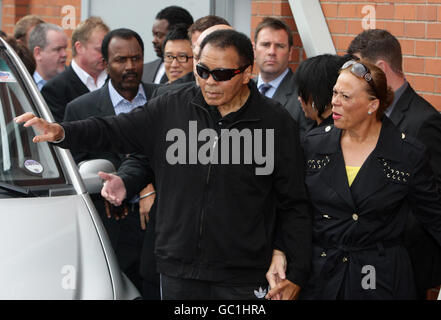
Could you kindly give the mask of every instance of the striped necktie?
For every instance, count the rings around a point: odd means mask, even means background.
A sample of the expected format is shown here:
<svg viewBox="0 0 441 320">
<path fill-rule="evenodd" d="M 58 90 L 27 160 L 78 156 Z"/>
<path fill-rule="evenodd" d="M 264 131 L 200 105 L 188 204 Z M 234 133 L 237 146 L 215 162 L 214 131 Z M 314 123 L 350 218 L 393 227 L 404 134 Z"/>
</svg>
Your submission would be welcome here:
<svg viewBox="0 0 441 320">
<path fill-rule="evenodd" d="M 272 87 L 270 84 L 264 83 L 260 85 L 259 90 L 262 95 L 265 95 L 268 90 Z"/>
</svg>

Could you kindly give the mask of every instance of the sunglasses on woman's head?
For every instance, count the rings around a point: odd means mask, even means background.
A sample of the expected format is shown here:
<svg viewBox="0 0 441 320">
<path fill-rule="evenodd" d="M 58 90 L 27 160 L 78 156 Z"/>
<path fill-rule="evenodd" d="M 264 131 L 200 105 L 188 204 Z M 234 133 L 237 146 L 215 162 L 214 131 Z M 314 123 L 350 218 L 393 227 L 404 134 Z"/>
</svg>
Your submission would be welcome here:
<svg viewBox="0 0 441 320">
<path fill-rule="evenodd" d="M 346 62 L 345 62 L 341 68 L 341 70 L 344 70 L 350 67 L 352 67 L 350 69 L 351 73 L 360 78 L 363 78 L 371 87 L 375 93 L 376 97 L 377 96 L 377 92 L 370 70 L 362 63 L 354 60 L 350 60 Z"/>
<path fill-rule="evenodd" d="M 203 79 L 208 79 L 210 74 L 211 74 L 214 80 L 217 81 L 227 81 L 231 79 L 236 75 L 241 73 L 250 65 L 247 65 L 237 69 L 229 69 L 219 68 L 211 70 L 210 70 L 206 67 L 200 64 L 197 64 L 196 67 L 197 74 Z"/>
</svg>

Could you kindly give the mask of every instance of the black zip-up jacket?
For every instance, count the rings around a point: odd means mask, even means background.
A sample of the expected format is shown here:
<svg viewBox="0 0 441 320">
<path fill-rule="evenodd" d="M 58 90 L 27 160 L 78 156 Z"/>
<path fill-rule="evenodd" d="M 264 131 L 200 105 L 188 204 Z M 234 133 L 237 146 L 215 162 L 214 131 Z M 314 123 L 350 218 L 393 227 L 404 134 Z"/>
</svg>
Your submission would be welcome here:
<svg viewBox="0 0 441 320">
<path fill-rule="evenodd" d="M 65 131 L 65 139 L 59 146 L 66 148 L 104 150 L 122 153 L 138 152 L 147 155 L 154 174 L 157 193 L 155 254 L 157 258 L 158 272 L 172 276 L 230 283 L 252 283 L 265 281 L 265 274 L 271 261 L 275 221 L 280 225 L 280 236 L 290 263 L 287 278 L 301 286 L 305 284 L 309 275 L 311 252 L 311 222 L 304 182 L 304 169 L 303 154 L 300 146 L 297 126 L 288 113 L 280 104 L 260 95 L 255 85 L 249 83 L 250 96 L 244 106 L 231 117 L 232 122 L 214 122 L 212 108 L 205 103 L 200 88 L 191 84 L 178 90 L 167 93 L 149 101 L 146 105 L 127 114 L 103 118 L 91 118 L 81 121 L 62 124 Z M 199 136 L 198 149 L 186 142 L 186 148 L 176 151 L 176 136 L 193 138 L 204 129 L 211 128 L 219 132 L 223 125 L 228 128 L 250 129 L 253 141 L 241 144 L 241 150 L 258 140 L 255 129 L 262 129 L 264 143 L 267 129 L 274 129 L 274 169 L 270 175 L 256 175 L 257 164 L 254 158 L 252 164 L 243 164 L 247 155 L 241 154 L 241 164 L 228 164 L 202 164 L 199 157 L 195 163 L 196 153 L 202 154 L 215 144 L 219 147 L 223 140 L 222 136 L 218 141 L 208 144 L 208 138 Z M 170 164 L 167 156 L 184 158 L 187 164 Z M 190 122 L 197 125 L 197 131 L 191 133 Z M 270 146 L 263 144 L 263 151 L 271 150 Z M 253 152 L 259 154 L 258 150 L 254 144 Z"/>
</svg>

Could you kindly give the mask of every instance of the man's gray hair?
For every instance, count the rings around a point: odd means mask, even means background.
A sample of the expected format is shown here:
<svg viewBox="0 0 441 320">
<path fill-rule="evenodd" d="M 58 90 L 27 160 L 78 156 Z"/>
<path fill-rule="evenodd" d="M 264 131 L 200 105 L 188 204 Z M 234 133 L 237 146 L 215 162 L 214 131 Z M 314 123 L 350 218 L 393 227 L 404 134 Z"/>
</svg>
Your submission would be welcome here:
<svg viewBox="0 0 441 320">
<path fill-rule="evenodd" d="M 32 53 L 33 52 L 35 47 L 39 47 L 43 50 L 47 45 L 47 33 L 51 30 L 64 33 L 64 31 L 61 27 L 54 24 L 48 23 L 43 23 L 34 27 L 34 28 L 30 34 L 28 46 Z"/>
</svg>

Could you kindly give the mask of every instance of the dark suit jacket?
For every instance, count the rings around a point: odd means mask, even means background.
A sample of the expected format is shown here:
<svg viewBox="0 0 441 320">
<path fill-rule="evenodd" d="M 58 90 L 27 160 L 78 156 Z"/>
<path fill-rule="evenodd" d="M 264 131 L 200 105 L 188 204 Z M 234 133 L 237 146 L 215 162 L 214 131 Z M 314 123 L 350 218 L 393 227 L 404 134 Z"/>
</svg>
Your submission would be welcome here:
<svg viewBox="0 0 441 320">
<path fill-rule="evenodd" d="M 62 72 L 47 82 L 42 88 L 41 93 L 49 107 L 56 122 L 60 122 L 63 120 L 66 107 L 69 102 L 82 95 L 91 91 L 84 85 L 71 66 L 69 66 Z"/>
<path fill-rule="evenodd" d="M 441 115 L 432 105 L 416 93 L 412 87 L 409 85 L 397 102 L 390 117 L 393 123 L 403 132 L 419 139 L 428 149 L 431 159 L 431 164 L 437 179 L 438 184 L 441 186 Z"/>
<path fill-rule="evenodd" d="M 441 191 L 441 116 L 436 109 L 414 91 L 409 84 L 408 86 L 396 104 L 390 116 L 393 123 L 398 127 L 400 131 L 417 138 L 426 146 L 430 156 L 430 163 L 434 172 L 438 186 Z M 407 223 L 405 237 L 405 243 L 410 255 L 415 273 L 419 298 L 424 298 L 425 290 L 441 284 L 441 248 L 427 232 L 422 227 L 414 215 L 410 214 Z"/>
<path fill-rule="evenodd" d="M 317 128 L 307 134 L 305 144 L 306 176 L 305 180 L 313 209 L 313 228 L 314 242 L 312 272 L 308 287 L 301 289 L 305 297 L 316 299 L 410 299 L 415 298 L 415 284 L 413 280 L 413 271 L 408 254 L 403 245 L 402 236 L 409 207 L 413 209 L 425 228 L 441 243 L 441 196 L 436 187 L 424 145 L 412 137 L 402 135 L 387 117 L 384 117 L 381 133 L 375 148 L 363 164 L 351 186 L 348 183 L 343 155 L 340 145 L 341 130 L 331 126 Z M 367 265 L 375 268 L 375 290 L 363 287 L 363 278 L 369 272 L 373 277 L 372 270 L 362 270 Z"/>
<path fill-rule="evenodd" d="M 156 75 L 162 62 L 162 59 L 158 58 L 158 59 L 152 61 L 144 64 L 143 69 L 143 73 L 142 82 L 147 83 L 154 83 Z M 167 75 L 166 77 L 165 73 L 161 80 L 161 83 L 166 83 L 168 80 Z"/>
<path fill-rule="evenodd" d="M 100 116 L 108 116 L 115 115 L 114 107 L 113 107 L 109 92 L 108 83 L 106 83 L 103 87 L 99 89 L 79 97 L 67 104 L 64 121 L 72 121 L 85 119 L 89 117 Z M 117 154 L 108 152 L 80 152 L 73 150 L 71 151 L 76 163 L 86 160 L 93 159 L 108 159 L 118 168 L 121 162 L 121 156 Z M 158 85 L 152 84 L 143 84 L 143 85 L 147 100 L 151 98 L 154 91 Z"/>
<path fill-rule="evenodd" d="M 298 100 L 297 88 L 294 81 L 294 74 L 290 68 L 289 70 L 285 77 L 284 77 L 272 98 L 282 104 L 287 110 L 299 126 L 299 130 L 301 141 L 303 141 L 306 132 L 310 130 L 313 126 L 313 122 L 306 119 L 300 103 Z"/>
</svg>

